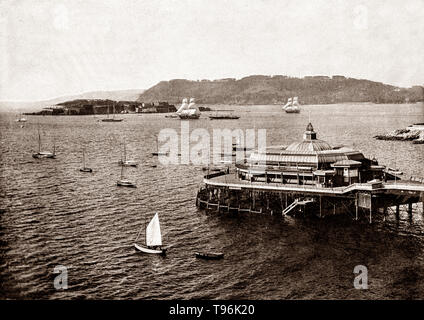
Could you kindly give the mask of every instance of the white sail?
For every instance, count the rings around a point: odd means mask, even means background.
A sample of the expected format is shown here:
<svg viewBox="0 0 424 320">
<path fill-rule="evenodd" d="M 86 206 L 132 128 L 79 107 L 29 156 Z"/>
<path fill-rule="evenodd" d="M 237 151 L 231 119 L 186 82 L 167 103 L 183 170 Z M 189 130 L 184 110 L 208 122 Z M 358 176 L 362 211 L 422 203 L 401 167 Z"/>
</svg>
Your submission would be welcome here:
<svg viewBox="0 0 424 320">
<path fill-rule="evenodd" d="M 192 115 L 200 115 L 200 111 L 195 103 L 195 99 L 193 98 L 191 98 L 187 110 L 189 110 L 189 114 Z"/>
<path fill-rule="evenodd" d="M 283 108 L 286 108 L 292 106 L 292 98 L 288 98 L 288 100 L 286 104 Z"/>
<path fill-rule="evenodd" d="M 293 106 L 297 106 L 298 107 L 299 106 L 298 97 L 294 97 L 293 100 Z"/>
<path fill-rule="evenodd" d="M 160 228 L 159 219 L 158 213 L 157 212 L 148 225 L 146 229 L 146 245 L 149 246 L 161 246 L 162 244 L 162 240 Z"/>
<path fill-rule="evenodd" d="M 181 113 L 183 110 L 187 109 L 188 105 L 187 100 L 188 99 L 184 98 L 180 107 L 177 111 L 176 113 Z"/>
<path fill-rule="evenodd" d="M 188 109 L 194 109 L 195 107 L 194 108 L 195 104 L 195 99 L 194 98 L 190 98 L 190 102 L 188 106 Z"/>
</svg>

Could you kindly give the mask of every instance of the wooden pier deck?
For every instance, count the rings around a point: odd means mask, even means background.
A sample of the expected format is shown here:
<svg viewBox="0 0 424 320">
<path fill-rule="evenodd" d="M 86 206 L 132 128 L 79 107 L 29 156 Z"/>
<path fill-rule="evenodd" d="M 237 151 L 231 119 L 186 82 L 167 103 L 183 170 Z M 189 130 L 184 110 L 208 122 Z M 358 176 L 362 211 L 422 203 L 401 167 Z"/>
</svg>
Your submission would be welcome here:
<svg viewBox="0 0 424 320">
<path fill-rule="evenodd" d="M 356 183 L 348 186 L 342 187 L 326 188 L 313 185 L 307 185 L 285 184 L 273 182 L 268 183 L 262 182 L 251 182 L 237 179 L 233 174 L 227 174 L 208 178 L 204 178 L 203 182 L 207 185 L 214 186 L 227 187 L 234 190 L 247 189 L 269 191 L 280 191 L 316 195 L 344 195 L 360 191 L 375 193 L 397 194 L 412 193 L 423 196 L 424 194 L 424 184 L 406 180 L 383 182 L 382 181 L 380 186 L 376 187 L 376 184 L 368 183 Z"/>
<path fill-rule="evenodd" d="M 218 172 L 204 177 L 205 188 L 200 190 L 196 198 L 196 204 L 201 207 L 208 208 L 214 208 L 218 211 L 223 210 L 241 212 L 245 211 L 254 212 L 286 213 L 300 211 L 304 213 L 307 211 L 317 214 L 321 217 L 344 213 L 354 214 L 355 220 L 364 215 L 372 222 L 372 215 L 382 210 L 385 215 L 391 207 L 396 207 L 393 211 L 399 217 L 400 206 L 407 205 L 407 212 L 411 216 L 413 212 L 413 204 L 424 203 L 424 183 L 409 180 L 387 181 L 371 181 L 367 183 L 357 183 L 347 186 L 329 188 L 316 185 L 306 184 L 302 185 L 273 182 L 240 180 L 232 173 Z"/>
</svg>

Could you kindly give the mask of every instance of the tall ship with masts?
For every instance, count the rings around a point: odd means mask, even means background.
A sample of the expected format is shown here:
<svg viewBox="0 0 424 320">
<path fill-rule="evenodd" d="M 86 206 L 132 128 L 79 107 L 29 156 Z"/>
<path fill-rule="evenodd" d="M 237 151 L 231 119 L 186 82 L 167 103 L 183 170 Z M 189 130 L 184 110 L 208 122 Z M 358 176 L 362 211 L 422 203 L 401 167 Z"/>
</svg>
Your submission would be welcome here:
<svg viewBox="0 0 424 320">
<path fill-rule="evenodd" d="M 201 114 L 201 113 L 198 107 L 196 106 L 194 98 L 191 98 L 189 104 L 187 104 L 187 100 L 188 99 L 184 98 L 181 106 L 176 112 L 180 119 L 199 119 Z"/>
<path fill-rule="evenodd" d="M 287 103 L 283 106 L 283 110 L 287 113 L 299 113 L 300 111 L 300 105 L 298 101 L 298 97 L 294 97 L 292 98 L 288 98 L 288 99 Z"/>
</svg>

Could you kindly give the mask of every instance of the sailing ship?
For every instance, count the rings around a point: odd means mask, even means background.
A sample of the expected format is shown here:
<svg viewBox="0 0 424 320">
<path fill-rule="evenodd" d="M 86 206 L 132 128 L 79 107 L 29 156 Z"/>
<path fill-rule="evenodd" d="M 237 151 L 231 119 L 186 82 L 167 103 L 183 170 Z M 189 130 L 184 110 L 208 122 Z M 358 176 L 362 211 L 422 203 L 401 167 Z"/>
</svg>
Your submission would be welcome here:
<svg viewBox="0 0 424 320">
<path fill-rule="evenodd" d="M 22 116 L 22 112 L 19 117 L 16 121 L 17 122 L 27 122 L 27 119 Z"/>
<path fill-rule="evenodd" d="M 298 97 L 294 97 L 292 101 L 292 98 L 288 98 L 288 101 L 285 106 L 284 104 L 283 111 L 284 109 L 286 113 L 299 113 L 300 111 L 300 106 L 298 101 Z"/>
<path fill-rule="evenodd" d="M 33 153 L 32 156 L 34 158 L 54 158 L 56 157 L 55 150 L 55 142 L 53 145 L 53 153 L 45 151 L 41 151 L 41 136 L 39 128 L 38 129 L 38 151 L 37 153 Z"/>
<path fill-rule="evenodd" d="M 123 158 L 120 159 L 122 160 L 119 160 L 118 164 L 122 166 L 128 166 L 137 167 L 137 162 L 133 160 L 127 160 L 126 157 L 126 145 L 124 140 L 124 149 Z M 122 155 L 121 156 L 122 158 Z"/>
<path fill-rule="evenodd" d="M 127 187 L 136 188 L 136 184 L 126 179 L 124 179 L 124 170 L 125 166 L 121 166 L 121 174 L 120 178 L 117 182 L 117 186 L 123 187 Z"/>
<path fill-rule="evenodd" d="M 85 148 L 83 148 L 83 168 L 80 168 L 80 171 L 83 172 L 91 172 L 94 170 L 90 169 L 92 168 L 86 167 L 85 156 Z"/>
<path fill-rule="evenodd" d="M 181 106 L 177 111 L 178 116 L 182 119 L 199 119 L 201 114 L 199 109 L 195 104 L 195 99 L 191 98 L 189 103 L 187 106 L 187 99 L 183 99 L 183 102 Z"/>
<path fill-rule="evenodd" d="M 124 120 L 122 119 L 115 119 L 115 104 L 113 104 L 113 114 L 112 118 L 109 118 L 109 112 L 110 106 L 108 106 L 108 111 L 107 118 L 103 119 L 100 120 L 103 122 L 120 122 Z"/>
<path fill-rule="evenodd" d="M 137 243 L 133 243 L 136 250 L 146 253 L 155 254 L 159 254 L 166 255 L 166 248 L 162 248 L 162 237 L 161 233 L 158 213 L 156 213 L 146 228 L 145 235 L 145 245 L 138 245 Z M 140 231 L 135 241 L 137 241 L 139 234 L 140 236 L 141 229 Z"/>
</svg>

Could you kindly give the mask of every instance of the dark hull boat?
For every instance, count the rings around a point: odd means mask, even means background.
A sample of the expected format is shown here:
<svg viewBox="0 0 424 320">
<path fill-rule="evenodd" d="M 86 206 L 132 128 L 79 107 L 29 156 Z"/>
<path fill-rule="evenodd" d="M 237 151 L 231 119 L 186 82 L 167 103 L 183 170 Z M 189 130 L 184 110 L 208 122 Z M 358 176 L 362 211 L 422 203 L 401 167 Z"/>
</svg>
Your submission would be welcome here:
<svg viewBox="0 0 424 320">
<path fill-rule="evenodd" d="M 155 156 L 160 156 L 158 155 L 166 156 L 170 153 L 169 152 L 163 153 L 165 152 L 152 152 L 152 155 Z"/>
<path fill-rule="evenodd" d="M 85 172 L 90 173 L 94 171 L 90 168 L 83 167 L 85 168 L 80 168 L 81 173 L 82 172 Z"/>
<path fill-rule="evenodd" d="M 196 252 L 195 254 L 196 258 L 208 260 L 216 260 L 221 259 L 224 257 L 224 253 L 208 252 Z"/>
<path fill-rule="evenodd" d="M 198 119 L 200 118 L 200 114 L 179 114 L 179 118 L 184 120 L 191 119 Z"/>
<path fill-rule="evenodd" d="M 107 118 L 105 119 L 100 120 L 103 122 L 120 122 L 124 120 L 122 119 L 117 119 L 109 118 L 111 119 Z"/>
<path fill-rule="evenodd" d="M 300 109 L 292 108 L 286 108 L 285 111 L 287 113 L 300 113 Z"/>
<path fill-rule="evenodd" d="M 212 115 L 208 117 L 212 120 L 225 120 L 223 119 L 232 120 L 241 118 L 239 116 L 231 115 Z"/>
</svg>

